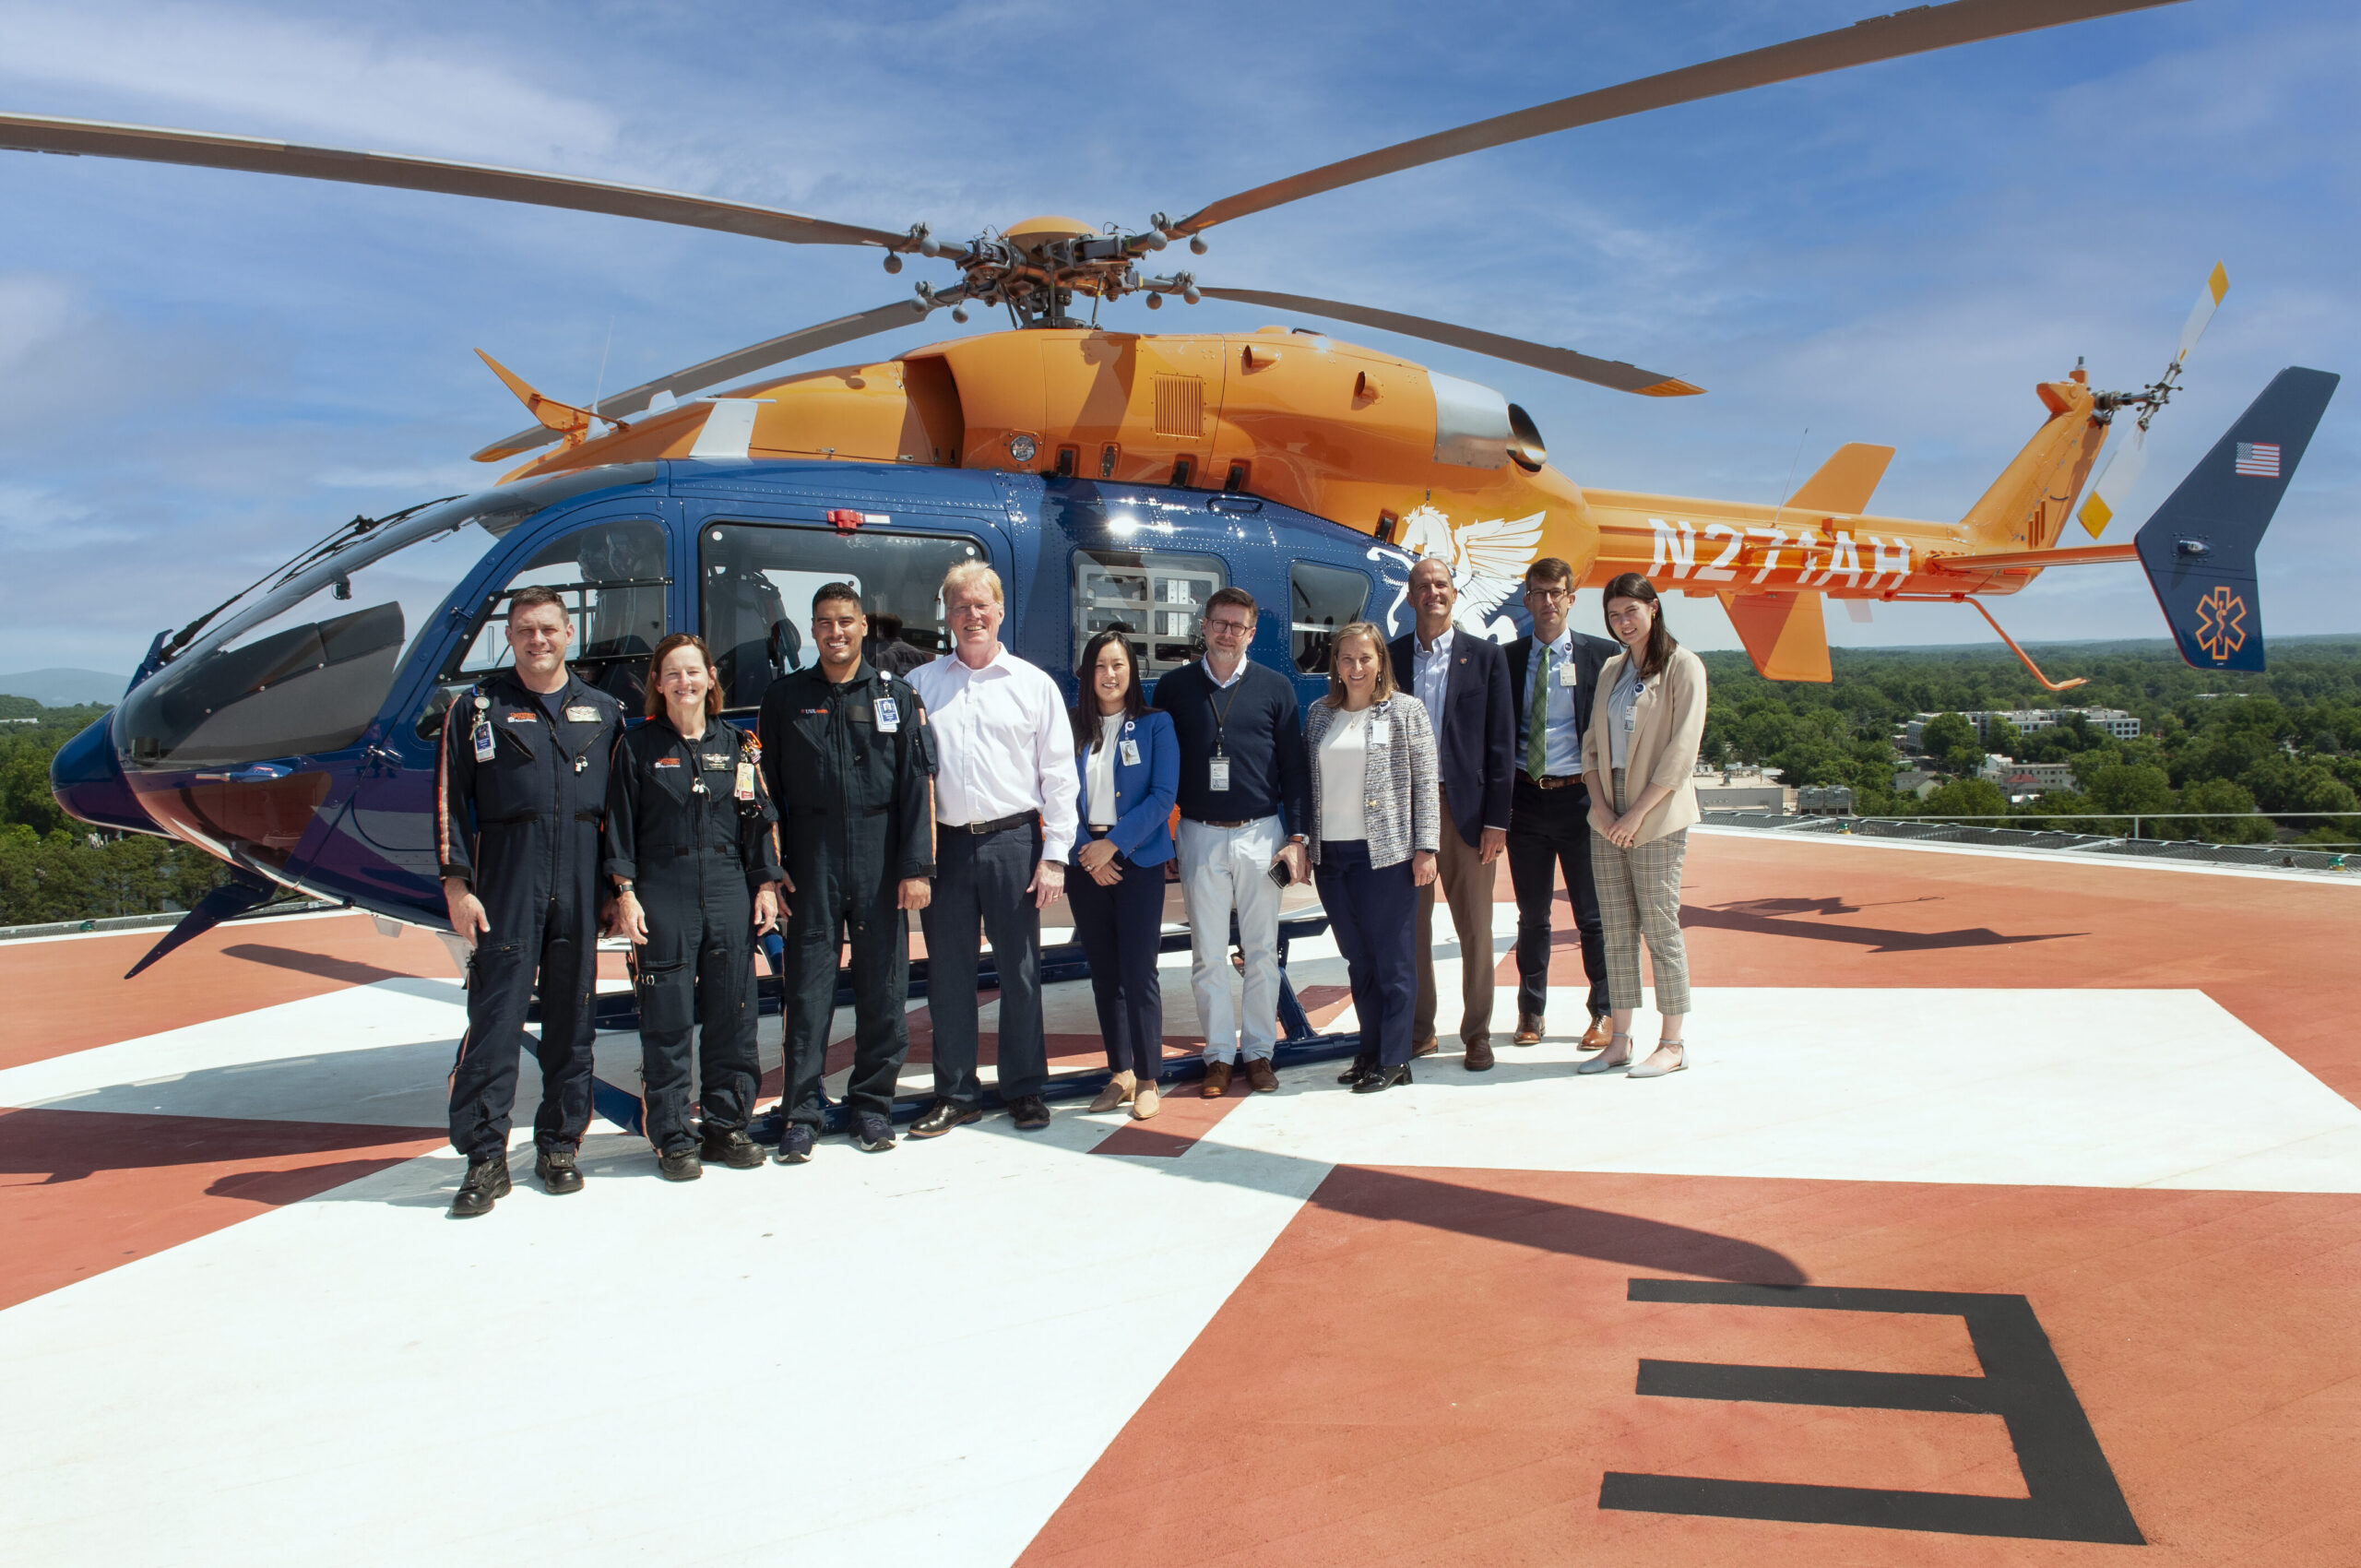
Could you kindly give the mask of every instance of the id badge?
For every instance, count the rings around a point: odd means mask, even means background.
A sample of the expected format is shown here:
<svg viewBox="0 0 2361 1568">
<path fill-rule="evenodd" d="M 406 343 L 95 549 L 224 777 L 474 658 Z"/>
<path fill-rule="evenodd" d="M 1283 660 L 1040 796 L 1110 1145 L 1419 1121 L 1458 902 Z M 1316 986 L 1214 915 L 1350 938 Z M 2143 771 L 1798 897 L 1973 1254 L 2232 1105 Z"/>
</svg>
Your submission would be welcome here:
<svg viewBox="0 0 2361 1568">
<path fill-rule="evenodd" d="M 876 699 L 873 706 L 874 726 L 880 733 L 894 733 L 898 731 L 899 722 L 897 703 L 890 697 L 881 696 Z"/>
<path fill-rule="evenodd" d="M 1225 756 L 1216 756 L 1209 760 L 1209 771 L 1208 789 L 1213 791 L 1226 791 L 1229 789 L 1230 774 L 1230 761 Z"/>
<path fill-rule="evenodd" d="M 734 798 L 741 801 L 753 801 L 755 797 L 754 776 L 754 766 L 752 763 L 741 761 L 736 766 Z"/>
<path fill-rule="evenodd" d="M 1571 690 L 1576 688 L 1578 671 L 1572 663 L 1565 663 L 1558 666 L 1556 672 L 1558 685 L 1562 688 Z"/>
<path fill-rule="evenodd" d="M 494 732 L 488 719 L 480 719 L 472 730 L 471 736 L 474 758 L 479 763 L 489 763 L 494 759 L 496 749 Z"/>
<path fill-rule="evenodd" d="M 1123 765 L 1129 766 L 1140 766 L 1141 756 L 1138 743 L 1135 739 L 1125 738 L 1119 742 L 1119 757 Z"/>
<path fill-rule="evenodd" d="M 1370 745 L 1390 744 L 1391 722 L 1390 719 L 1373 719 L 1369 722 L 1367 741 Z"/>
</svg>

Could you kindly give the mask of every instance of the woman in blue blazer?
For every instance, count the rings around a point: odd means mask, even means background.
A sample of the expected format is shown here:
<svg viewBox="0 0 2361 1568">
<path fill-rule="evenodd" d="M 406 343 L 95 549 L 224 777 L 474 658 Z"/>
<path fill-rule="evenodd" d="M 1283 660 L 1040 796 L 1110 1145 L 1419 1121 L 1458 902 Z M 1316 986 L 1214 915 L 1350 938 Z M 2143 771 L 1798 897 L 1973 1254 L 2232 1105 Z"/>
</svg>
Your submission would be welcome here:
<svg viewBox="0 0 2361 1568">
<path fill-rule="evenodd" d="M 1077 935 L 1086 952 L 1111 1077 L 1090 1111 L 1104 1112 L 1128 1103 L 1141 1121 L 1157 1114 L 1162 1054 L 1161 995 L 1157 971 L 1167 862 L 1175 854 L 1169 823 L 1177 795 L 1180 757 L 1170 717 L 1147 707 L 1135 651 L 1124 633 L 1108 630 L 1089 639 L 1077 674 L 1083 698 L 1070 712 L 1082 793 L 1068 893 Z"/>
</svg>

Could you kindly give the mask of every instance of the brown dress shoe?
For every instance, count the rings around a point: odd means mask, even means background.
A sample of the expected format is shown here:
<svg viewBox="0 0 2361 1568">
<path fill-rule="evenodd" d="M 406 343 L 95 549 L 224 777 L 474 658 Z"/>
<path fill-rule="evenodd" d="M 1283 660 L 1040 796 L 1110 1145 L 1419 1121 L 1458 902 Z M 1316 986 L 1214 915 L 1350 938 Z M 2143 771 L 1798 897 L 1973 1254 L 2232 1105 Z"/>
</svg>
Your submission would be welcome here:
<svg viewBox="0 0 2361 1568">
<path fill-rule="evenodd" d="M 1279 1087 L 1275 1071 L 1269 1059 L 1249 1059 L 1245 1063 L 1248 1079 L 1254 1092 L 1275 1092 Z"/>
<path fill-rule="evenodd" d="M 1605 1048 L 1612 1038 L 1609 1020 L 1603 1016 L 1593 1016 L 1579 1042 L 1579 1049 L 1585 1051 L 1596 1051 Z"/>
<path fill-rule="evenodd" d="M 1422 1041 L 1414 1043 L 1413 1051 L 1414 1058 L 1430 1056 L 1437 1054 L 1439 1051 L 1439 1038 L 1430 1038 Z"/>
<path fill-rule="evenodd" d="M 1489 1071 L 1495 1063 L 1495 1055 L 1488 1036 L 1466 1043 L 1465 1048 L 1464 1065 L 1470 1072 Z"/>
<path fill-rule="evenodd" d="M 1202 1092 L 1204 1099 L 1219 1099 L 1225 1096 L 1232 1079 L 1234 1068 L 1230 1063 L 1216 1063 L 1207 1065 L 1204 1076 Z"/>
<path fill-rule="evenodd" d="M 1540 1042 L 1546 1030 L 1542 1015 L 1521 1014 L 1513 1043 L 1518 1047 L 1530 1046 Z"/>
</svg>

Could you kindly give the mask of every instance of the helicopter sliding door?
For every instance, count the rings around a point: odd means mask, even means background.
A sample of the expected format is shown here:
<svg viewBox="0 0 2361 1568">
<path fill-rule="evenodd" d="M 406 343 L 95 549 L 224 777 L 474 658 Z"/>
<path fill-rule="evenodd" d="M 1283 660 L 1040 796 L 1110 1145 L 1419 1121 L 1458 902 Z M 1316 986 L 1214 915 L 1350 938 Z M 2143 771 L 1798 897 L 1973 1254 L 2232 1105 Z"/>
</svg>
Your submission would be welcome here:
<svg viewBox="0 0 2361 1568">
<path fill-rule="evenodd" d="M 945 572 L 963 562 L 990 559 L 983 542 L 974 537 L 872 527 L 844 528 L 763 515 L 755 508 L 718 509 L 697 526 L 700 619 L 721 675 L 725 711 L 745 716 L 758 707 L 770 681 L 816 662 L 809 624 L 813 593 L 825 584 L 847 581 L 860 593 L 871 619 L 872 638 L 863 658 L 890 670 L 908 668 L 948 648 L 939 590 Z"/>
</svg>

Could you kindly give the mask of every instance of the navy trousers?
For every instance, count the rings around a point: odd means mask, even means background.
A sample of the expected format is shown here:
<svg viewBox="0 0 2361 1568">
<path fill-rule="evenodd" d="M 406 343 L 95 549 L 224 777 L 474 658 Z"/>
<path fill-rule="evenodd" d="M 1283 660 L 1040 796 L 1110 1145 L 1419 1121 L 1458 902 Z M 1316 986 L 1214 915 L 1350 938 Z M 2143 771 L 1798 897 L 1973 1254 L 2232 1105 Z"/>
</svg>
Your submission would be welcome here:
<svg viewBox="0 0 2361 1568">
<path fill-rule="evenodd" d="M 994 953 L 1000 1000 L 997 1093 L 1003 1101 L 1042 1093 L 1048 1079 L 1041 1007 L 1038 911 L 1027 889 L 1039 857 L 1041 830 L 1037 821 L 982 836 L 944 828 L 937 834 L 937 866 L 931 900 L 921 915 L 927 945 L 928 1001 L 933 1028 L 932 1050 L 936 1096 L 965 1108 L 978 1106 L 982 1096 L 978 1073 L 979 939 L 989 935 Z"/>
<path fill-rule="evenodd" d="M 1588 992 L 1587 1009 L 1594 1018 L 1608 1012 L 1604 931 L 1591 861 L 1588 791 L 1580 785 L 1545 791 L 1520 772 L 1515 782 L 1506 850 L 1519 918 L 1514 953 L 1519 975 L 1519 1014 L 1538 1016 L 1546 1014 L 1554 886 L 1561 874 L 1577 932 Z"/>
<path fill-rule="evenodd" d="M 1141 1082 L 1154 1082 L 1160 1072 L 1163 1053 L 1160 984 L 1157 967 L 1166 883 L 1164 864 L 1141 867 L 1120 856 L 1115 861 L 1122 879 L 1113 886 L 1102 886 L 1078 866 L 1069 869 L 1066 885 L 1076 933 L 1087 959 L 1098 1021 L 1110 1072 L 1133 1071 Z"/>
<path fill-rule="evenodd" d="M 1362 1062 L 1391 1067 L 1411 1061 L 1413 1016 L 1417 998 L 1415 924 L 1418 900 L 1409 861 L 1379 869 L 1370 866 L 1366 841 L 1323 841 L 1314 880 L 1340 951 L 1347 963 L 1351 993 L 1359 1024 Z"/>
</svg>

